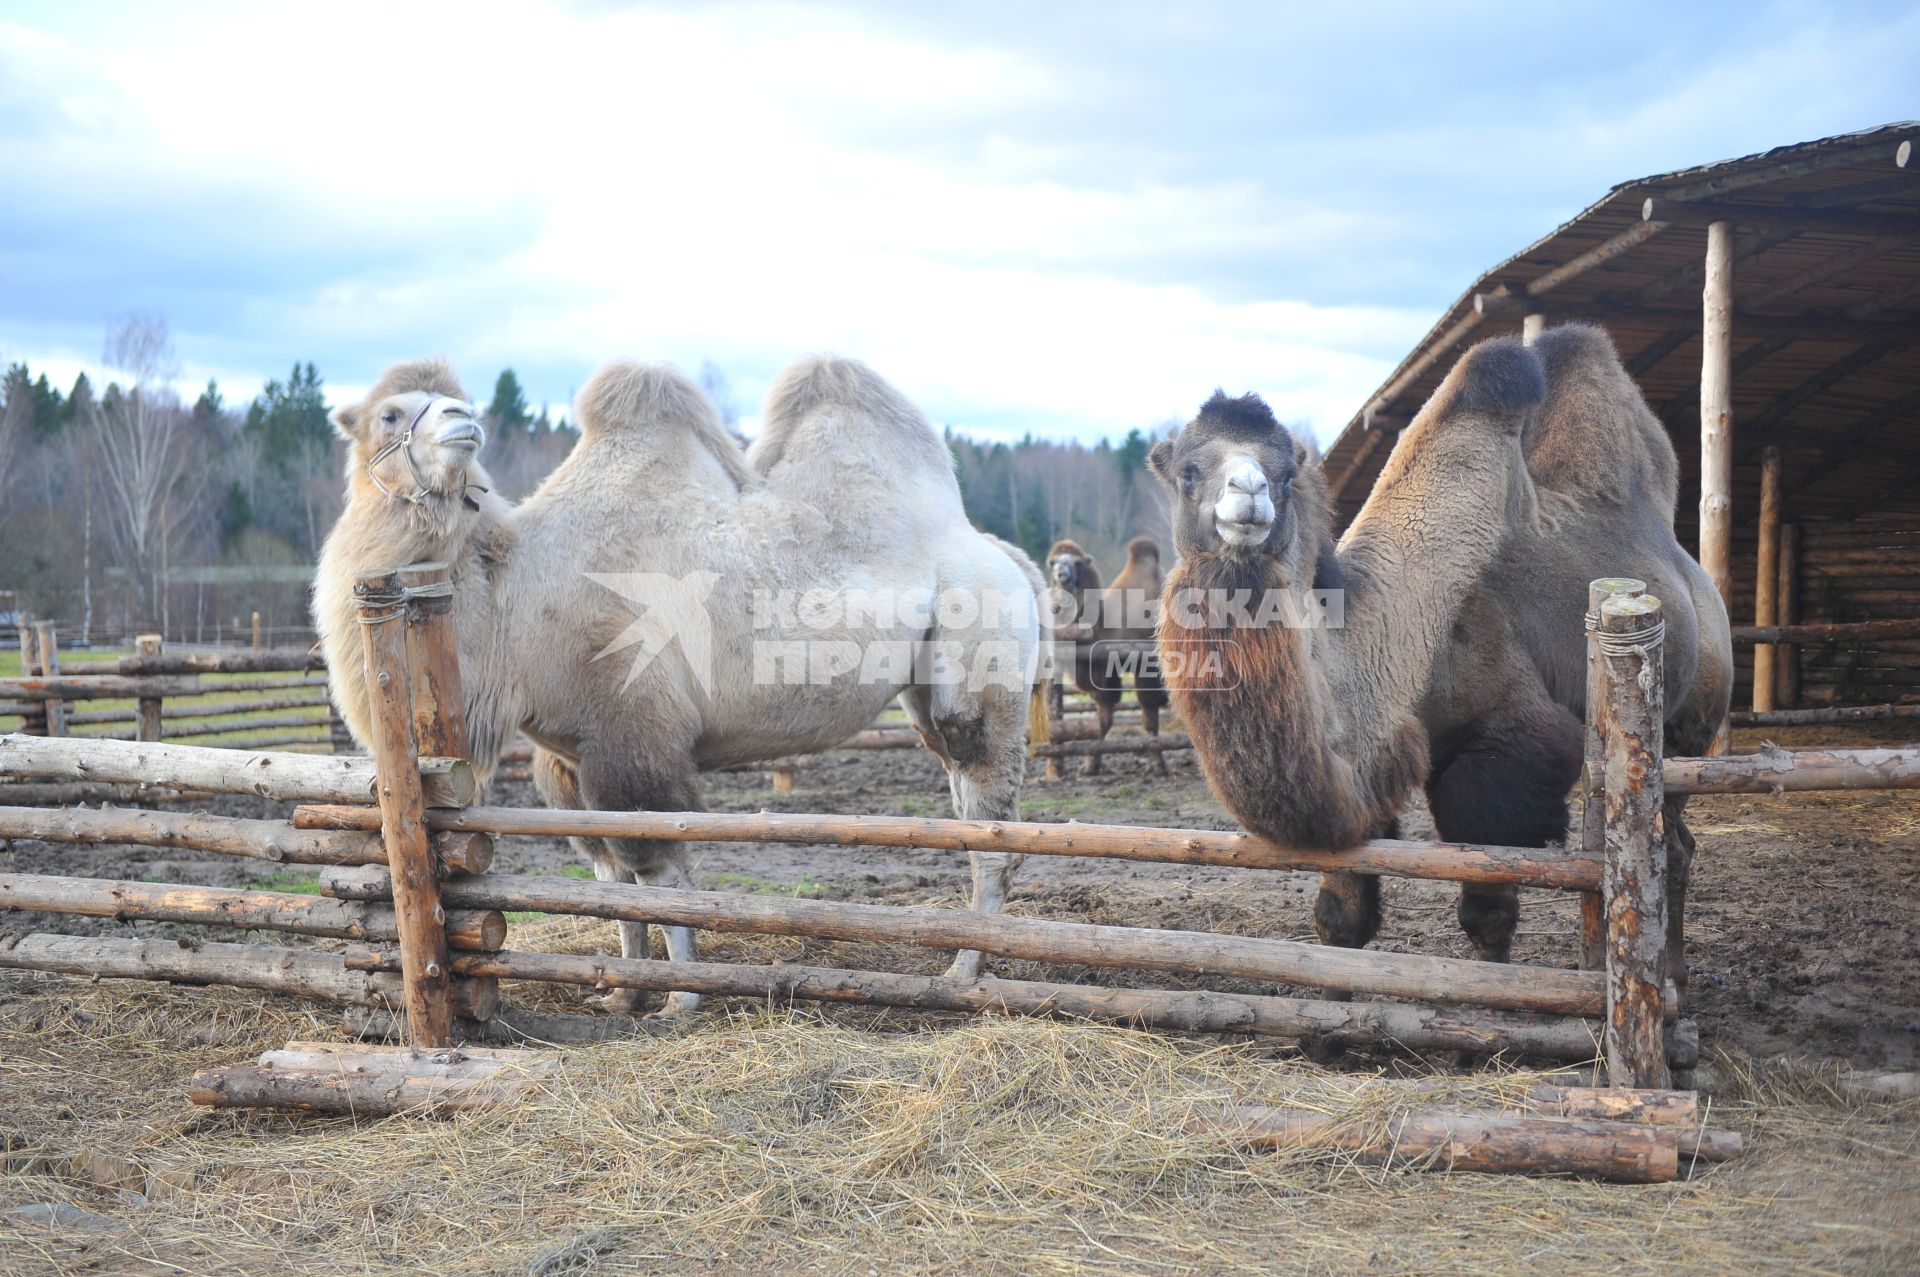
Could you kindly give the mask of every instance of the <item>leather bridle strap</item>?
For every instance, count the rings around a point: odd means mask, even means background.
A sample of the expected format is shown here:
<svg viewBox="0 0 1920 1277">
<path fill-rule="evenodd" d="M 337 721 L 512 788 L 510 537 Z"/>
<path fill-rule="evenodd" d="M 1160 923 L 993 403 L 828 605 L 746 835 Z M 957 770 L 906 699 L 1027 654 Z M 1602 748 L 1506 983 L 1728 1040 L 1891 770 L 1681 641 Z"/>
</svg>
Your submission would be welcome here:
<svg viewBox="0 0 1920 1277">
<path fill-rule="evenodd" d="M 429 393 L 427 400 L 409 423 L 404 433 L 376 451 L 366 464 L 366 473 L 371 482 L 387 497 L 404 501 L 413 505 L 420 505 L 431 492 L 412 452 L 412 445 L 416 429 L 434 403 L 441 395 Z M 412 494 L 398 494 L 388 487 L 377 474 L 377 466 L 396 451 L 402 452 L 415 484 Z"/>
</svg>

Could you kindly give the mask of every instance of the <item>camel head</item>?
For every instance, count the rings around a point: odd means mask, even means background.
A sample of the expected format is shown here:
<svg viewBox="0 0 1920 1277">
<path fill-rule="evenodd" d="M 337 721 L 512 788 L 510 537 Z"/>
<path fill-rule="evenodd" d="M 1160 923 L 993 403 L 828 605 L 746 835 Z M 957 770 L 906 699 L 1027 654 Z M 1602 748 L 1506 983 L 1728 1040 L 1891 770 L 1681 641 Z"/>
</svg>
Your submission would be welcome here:
<svg viewBox="0 0 1920 1277">
<path fill-rule="evenodd" d="M 1291 566 L 1302 563 L 1311 573 L 1324 534 L 1325 496 L 1316 455 L 1276 420 L 1267 405 L 1254 393 L 1231 399 L 1218 390 L 1178 434 L 1155 444 L 1148 457 L 1149 468 L 1171 489 L 1174 497 L 1174 540 L 1182 557 L 1213 556 L 1230 560 L 1251 560 L 1259 556 L 1278 557 Z"/>
<path fill-rule="evenodd" d="M 333 424 L 350 443 L 349 477 L 354 483 L 361 474 L 385 496 L 417 506 L 434 497 L 466 497 L 469 485 L 484 487 L 484 475 L 476 479 L 478 454 L 486 438 L 473 405 L 468 401 L 449 367 L 438 361 L 415 361 L 390 368 L 364 402 L 341 407 L 332 414 Z"/>
<path fill-rule="evenodd" d="M 1049 587 L 1076 594 L 1083 590 L 1101 588 L 1101 578 L 1091 556 L 1074 541 L 1065 539 L 1055 543 L 1048 553 L 1046 563 L 1046 573 Z"/>
</svg>

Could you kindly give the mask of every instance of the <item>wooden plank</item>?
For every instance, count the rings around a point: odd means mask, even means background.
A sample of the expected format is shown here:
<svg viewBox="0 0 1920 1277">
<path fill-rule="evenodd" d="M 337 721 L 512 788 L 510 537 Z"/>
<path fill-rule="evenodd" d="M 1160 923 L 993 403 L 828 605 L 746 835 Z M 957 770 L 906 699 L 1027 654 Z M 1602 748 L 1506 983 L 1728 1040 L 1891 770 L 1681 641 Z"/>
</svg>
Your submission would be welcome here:
<svg viewBox="0 0 1920 1277">
<path fill-rule="evenodd" d="M 1781 515 L 1782 456 L 1779 447 L 1770 444 L 1762 451 L 1762 473 L 1756 560 L 1755 627 L 1766 627 L 1778 624 L 1778 555 Z M 1776 648 L 1769 644 L 1758 644 L 1754 651 L 1751 706 L 1754 712 L 1767 712 L 1775 708 Z"/>
</svg>

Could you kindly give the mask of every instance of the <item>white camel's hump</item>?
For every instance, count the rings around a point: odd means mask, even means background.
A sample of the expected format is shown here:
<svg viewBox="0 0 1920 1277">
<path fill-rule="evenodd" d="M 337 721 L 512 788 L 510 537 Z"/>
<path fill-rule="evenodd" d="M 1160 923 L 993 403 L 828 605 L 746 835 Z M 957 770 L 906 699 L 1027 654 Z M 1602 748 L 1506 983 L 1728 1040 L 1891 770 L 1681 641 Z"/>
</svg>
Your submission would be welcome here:
<svg viewBox="0 0 1920 1277">
<path fill-rule="evenodd" d="M 756 481 L 736 441 L 727 433 L 710 401 L 699 387 L 673 366 L 618 359 L 599 368 L 575 397 L 575 416 L 582 435 L 581 451 L 591 453 L 609 449 L 657 454 L 677 452 L 686 442 L 695 442 L 714 457 L 740 487 L 751 487 Z"/>
<path fill-rule="evenodd" d="M 915 405 L 864 363 L 828 355 L 806 357 L 784 371 L 775 381 L 767 396 L 763 430 L 747 454 L 754 470 L 765 476 L 803 456 L 809 463 L 831 459 L 841 463 L 864 462 L 891 470 L 937 471 L 952 480 L 952 455 L 937 431 Z"/>
</svg>

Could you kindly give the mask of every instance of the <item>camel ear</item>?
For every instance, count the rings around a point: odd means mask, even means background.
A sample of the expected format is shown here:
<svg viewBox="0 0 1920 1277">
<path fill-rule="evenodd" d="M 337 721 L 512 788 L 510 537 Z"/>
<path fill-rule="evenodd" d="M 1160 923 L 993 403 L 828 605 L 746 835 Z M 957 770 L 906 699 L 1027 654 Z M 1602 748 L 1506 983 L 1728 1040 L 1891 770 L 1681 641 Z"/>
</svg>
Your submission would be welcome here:
<svg viewBox="0 0 1920 1277">
<path fill-rule="evenodd" d="M 1171 439 L 1163 439 L 1155 444 L 1150 450 L 1147 459 L 1147 464 L 1152 473 L 1164 482 L 1169 484 L 1173 482 L 1171 475 L 1171 467 L 1174 449 Z"/>
<path fill-rule="evenodd" d="M 364 404 L 349 404 L 335 409 L 330 415 L 329 420 L 339 434 L 350 441 L 363 440 Z"/>
</svg>

